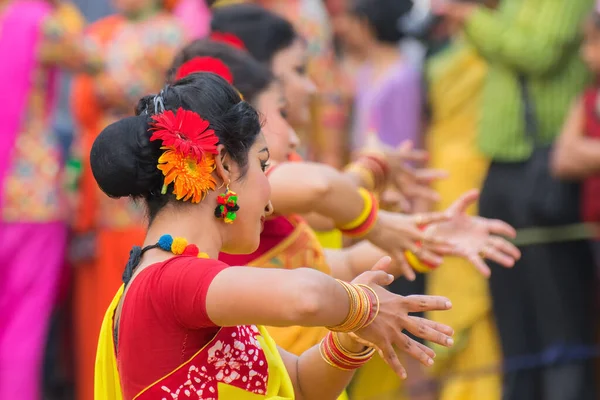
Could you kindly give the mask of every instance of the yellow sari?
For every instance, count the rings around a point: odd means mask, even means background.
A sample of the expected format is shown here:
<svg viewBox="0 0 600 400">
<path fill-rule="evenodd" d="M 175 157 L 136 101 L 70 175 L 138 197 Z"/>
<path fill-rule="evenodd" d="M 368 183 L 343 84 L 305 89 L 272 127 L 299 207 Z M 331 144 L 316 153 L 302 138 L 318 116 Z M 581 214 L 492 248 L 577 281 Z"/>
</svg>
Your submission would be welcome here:
<svg viewBox="0 0 600 400">
<path fill-rule="evenodd" d="M 312 228 L 299 216 L 292 215 L 290 216 L 278 216 L 266 222 L 264 231 L 261 236 L 261 244 L 259 249 L 256 253 L 248 255 L 221 255 L 220 259 L 230 265 L 246 265 L 264 268 L 274 268 L 293 269 L 309 267 L 330 275 L 332 274 L 325 258 L 322 247 Z M 327 329 L 320 327 L 308 327 L 295 326 L 291 327 L 267 327 L 268 331 L 271 336 L 280 347 L 294 354 L 298 355 L 320 343 L 327 333 Z M 338 400 L 348 399 L 345 392 Z"/>
<path fill-rule="evenodd" d="M 222 327 L 213 339 L 183 364 L 136 395 L 134 400 L 146 400 L 168 398 L 216 400 L 259 400 L 263 399 L 278 400 L 294 400 L 294 393 L 292 384 L 276 345 L 264 327 L 248 326 Z M 97 353 L 95 375 L 95 400 L 123 400 L 113 339 L 113 316 L 124 290 L 123 285 L 115 296 L 104 317 L 100 334 Z M 239 370 L 240 374 L 223 374 L 222 366 Z"/>
<path fill-rule="evenodd" d="M 467 44 L 459 38 L 439 53 L 431 57 L 426 65 L 429 98 L 432 111 L 432 118 L 426 138 L 426 145 L 430 155 L 430 167 L 449 171 L 449 178 L 435 182 L 434 187 L 443 198 L 436 206 L 437 211 L 444 210 L 461 194 L 470 189 L 482 187 L 489 161 L 479 153 L 476 143 L 477 125 L 484 81 L 488 67 Z M 455 346 L 449 349 L 434 345 L 437 356 L 433 372 L 436 377 L 441 378 L 451 374 L 456 377 L 443 381 L 439 400 L 488 400 L 501 399 L 501 378 L 496 372 L 463 378 L 459 376 L 498 365 L 501 359 L 489 297 L 487 281 L 468 263 L 461 259 L 445 259 L 443 268 L 439 268 L 427 275 L 427 294 L 443 294 L 453 301 L 453 310 L 429 313 L 428 318 L 452 326 L 455 330 Z M 476 214 L 476 210 L 472 208 L 471 213 Z"/>
</svg>

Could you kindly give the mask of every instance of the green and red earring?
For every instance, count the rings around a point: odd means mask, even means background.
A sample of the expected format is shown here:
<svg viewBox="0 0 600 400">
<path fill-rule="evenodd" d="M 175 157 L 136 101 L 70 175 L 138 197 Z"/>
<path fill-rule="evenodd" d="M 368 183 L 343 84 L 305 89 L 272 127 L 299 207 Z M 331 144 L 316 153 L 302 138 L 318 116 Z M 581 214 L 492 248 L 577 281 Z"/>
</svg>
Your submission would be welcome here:
<svg viewBox="0 0 600 400">
<path fill-rule="evenodd" d="M 224 222 L 228 224 L 232 224 L 235 220 L 237 216 L 236 213 L 239 209 L 239 205 L 237 203 L 238 199 L 238 195 L 234 192 L 229 189 L 229 185 L 228 184 L 225 193 L 218 195 L 217 200 L 218 205 L 215 210 L 215 218 L 223 218 Z"/>
</svg>

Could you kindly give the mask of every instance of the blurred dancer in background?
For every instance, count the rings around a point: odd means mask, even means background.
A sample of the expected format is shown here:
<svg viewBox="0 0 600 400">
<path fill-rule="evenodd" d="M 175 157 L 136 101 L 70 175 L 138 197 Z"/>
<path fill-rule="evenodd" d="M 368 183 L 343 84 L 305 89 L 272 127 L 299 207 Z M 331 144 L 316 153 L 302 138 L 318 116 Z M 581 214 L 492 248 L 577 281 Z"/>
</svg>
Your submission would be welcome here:
<svg viewBox="0 0 600 400">
<path fill-rule="evenodd" d="M 303 107 L 306 111 L 290 106 L 287 110 L 288 119 L 292 125 L 300 134 L 309 150 L 308 158 L 328 163 L 336 167 L 342 167 L 348 158 L 346 114 L 349 110 L 348 99 L 341 84 L 342 77 L 335 57 L 333 35 L 331 20 L 324 1 L 320 0 L 258 0 L 257 3 L 282 16 L 292 23 L 305 45 L 305 72 L 314 84 L 309 99 L 310 108 Z"/>
<path fill-rule="evenodd" d="M 80 75 L 74 79 L 72 91 L 72 105 L 83 157 L 83 174 L 80 187 L 81 195 L 79 203 L 80 207 L 76 224 L 77 235 L 73 243 L 72 254 L 76 266 L 74 284 L 77 395 L 80 400 L 93 399 L 93 374 L 97 337 L 105 310 L 120 285 L 122 271 L 113 265 L 126 265 L 130 248 L 143 242 L 145 229 L 143 209 L 127 199 L 114 200 L 107 197 L 99 191 L 91 174 L 88 157 L 91 146 L 98 133 L 108 124 L 132 113 L 138 98 L 162 88 L 164 76 L 175 53 L 184 44 L 185 35 L 181 22 L 168 11 L 174 4 L 157 0 L 115 0 L 114 6 L 120 13 L 107 17 L 93 24 L 87 34 L 88 45 L 103 56 L 105 67 L 102 73 L 96 76 Z"/>
<path fill-rule="evenodd" d="M 0 287 L 0 310 L 2 317 L 0 324 L 0 397 L 33 400 L 41 398 L 41 366 L 50 315 L 55 303 L 59 278 L 65 263 L 64 257 L 67 237 L 67 212 L 63 189 L 63 160 L 60 142 L 52 130 L 53 114 L 56 97 L 58 68 L 96 71 L 98 66 L 85 52 L 80 37 L 82 20 L 61 6 L 59 2 L 38 0 L 20 1 L 0 1 L 0 53 L 3 61 L 0 66 L 0 82 L 8 95 L 0 109 L 0 213 L 0 271 L 3 277 Z"/>
</svg>

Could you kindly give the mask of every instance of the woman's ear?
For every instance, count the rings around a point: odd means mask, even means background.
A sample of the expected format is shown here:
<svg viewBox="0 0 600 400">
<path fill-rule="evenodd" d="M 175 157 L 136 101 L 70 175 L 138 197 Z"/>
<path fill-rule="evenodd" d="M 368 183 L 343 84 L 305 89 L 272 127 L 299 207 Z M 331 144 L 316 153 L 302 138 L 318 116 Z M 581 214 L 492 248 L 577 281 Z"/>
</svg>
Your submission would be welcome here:
<svg viewBox="0 0 600 400">
<path fill-rule="evenodd" d="M 226 151 L 224 145 L 218 145 L 217 148 L 218 153 L 215 157 L 215 169 L 217 177 L 221 180 L 224 185 L 230 184 L 231 180 L 231 159 L 229 155 Z"/>
</svg>

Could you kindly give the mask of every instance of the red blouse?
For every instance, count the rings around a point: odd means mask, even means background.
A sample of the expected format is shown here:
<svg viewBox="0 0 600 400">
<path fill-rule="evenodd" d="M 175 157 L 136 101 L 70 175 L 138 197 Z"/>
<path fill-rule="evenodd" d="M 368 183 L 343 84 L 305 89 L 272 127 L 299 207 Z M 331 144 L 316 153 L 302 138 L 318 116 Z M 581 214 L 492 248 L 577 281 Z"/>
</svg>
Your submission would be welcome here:
<svg viewBox="0 0 600 400">
<path fill-rule="evenodd" d="M 124 398 L 131 399 L 141 391 L 179 366 L 190 358 L 206 344 L 218 332 L 218 328 L 209 318 L 206 311 L 206 296 L 209 286 L 216 275 L 229 266 L 220 261 L 187 256 L 178 256 L 161 263 L 153 264 L 141 272 L 132 282 L 127 291 L 121 312 L 118 329 L 118 345 L 117 358 Z"/>
</svg>

